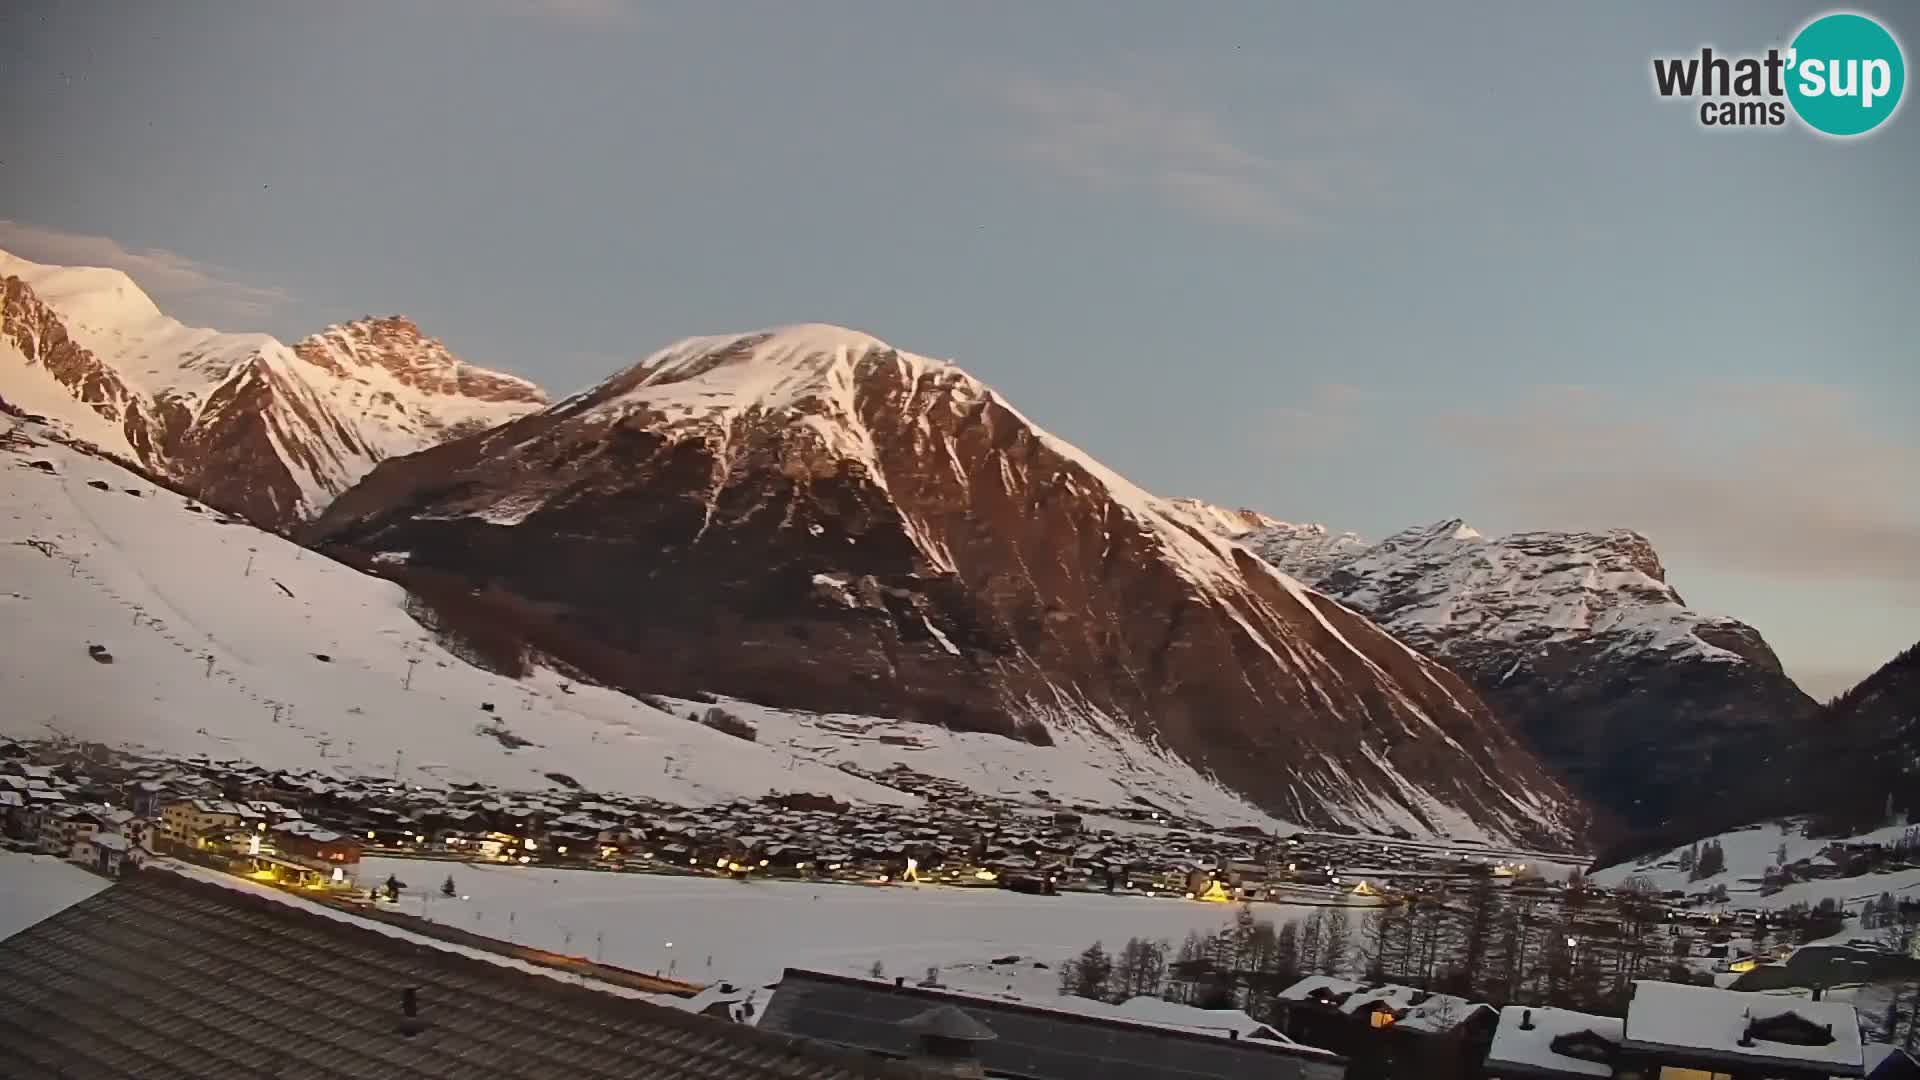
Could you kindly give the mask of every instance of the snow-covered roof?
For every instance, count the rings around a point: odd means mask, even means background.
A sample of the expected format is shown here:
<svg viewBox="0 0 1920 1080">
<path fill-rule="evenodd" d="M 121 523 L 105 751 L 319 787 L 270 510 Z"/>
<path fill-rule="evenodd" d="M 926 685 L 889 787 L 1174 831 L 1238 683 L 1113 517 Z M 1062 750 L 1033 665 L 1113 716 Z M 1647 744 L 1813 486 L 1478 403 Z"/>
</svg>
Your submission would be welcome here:
<svg viewBox="0 0 1920 1080">
<path fill-rule="evenodd" d="M 1486 1059 L 1486 1069 L 1497 1074 L 1501 1065 L 1609 1078 L 1614 1071 L 1611 1063 L 1591 1061 L 1554 1052 L 1552 1045 L 1557 1038 L 1588 1032 L 1618 1046 L 1622 1037 L 1623 1022 L 1620 1018 L 1600 1016 L 1560 1008 L 1507 1006 L 1501 1010 L 1499 1023 Z"/>
<path fill-rule="evenodd" d="M 106 880 L 58 857 L 46 855 L 30 855 L 0 850 L 0 941 L 107 887 Z"/>
<path fill-rule="evenodd" d="M 317 843 L 330 843 L 345 839 L 343 835 L 312 822 L 297 819 L 283 822 L 273 827 L 273 832 L 302 837 Z"/>
<path fill-rule="evenodd" d="M 1857 1011 L 1850 1002 L 1814 1001 L 1653 981 L 1636 980 L 1625 1026 L 1625 1044 L 1632 1049 L 1689 1053 L 1726 1061 L 1862 1068 L 1863 1054 Z M 1777 1019 L 1793 1014 L 1830 1034 L 1831 1042 L 1813 1046 L 1764 1039 L 1754 1024 Z"/>
<path fill-rule="evenodd" d="M 1354 1013 L 1372 1002 L 1378 1002 L 1397 1012 L 1411 1006 L 1415 1000 L 1425 1000 L 1426 992 L 1416 988 L 1394 984 L 1369 984 L 1329 975 L 1316 975 L 1303 978 L 1277 995 L 1283 1000 L 1304 1001 L 1316 997 L 1335 999 L 1341 1012 Z"/>
<path fill-rule="evenodd" d="M 1396 1023 L 1399 1029 L 1436 1033 L 1452 1031 L 1480 1011 L 1492 1011 L 1492 1006 L 1445 994 L 1433 994 L 1401 1014 Z"/>
</svg>

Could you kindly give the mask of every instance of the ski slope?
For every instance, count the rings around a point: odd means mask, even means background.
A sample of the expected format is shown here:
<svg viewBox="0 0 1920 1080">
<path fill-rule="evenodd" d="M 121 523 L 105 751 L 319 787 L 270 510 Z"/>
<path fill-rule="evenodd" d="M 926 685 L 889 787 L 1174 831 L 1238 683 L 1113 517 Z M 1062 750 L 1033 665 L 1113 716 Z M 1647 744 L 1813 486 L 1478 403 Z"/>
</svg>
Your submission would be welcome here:
<svg viewBox="0 0 1920 1080">
<path fill-rule="evenodd" d="M 42 426 L 0 416 L 0 646 L 9 661 L 0 676 L 0 734 L 30 737 L 60 735 L 131 748 L 399 779 L 426 787 L 473 781 L 522 790 L 552 787 L 547 772 L 563 773 L 592 790 L 650 796 L 686 806 L 798 790 L 866 803 L 913 804 L 918 798 L 842 771 L 843 762 L 875 770 L 894 764 L 1027 801 L 1036 787 L 1068 800 L 1115 806 L 1135 795 L 1223 824 L 1279 825 L 1176 760 L 1103 731 L 1062 731 L 1054 748 L 870 717 L 800 715 L 729 701 L 725 707 L 757 725 L 758 741 L 737 739 L 686 719 L 705 703 L 671 702 L 673 713 L 542 670 L 520 682 L 473 668 L 446 652 L 403 611 L 400 588 L 217 514 L 99 458 L 53 441 Z M 512 750 L 486 731 L 497 723 L 536 745 Z M 90 645 L 105 646 L 112 663 L 90 658 Z"/>
</svg>

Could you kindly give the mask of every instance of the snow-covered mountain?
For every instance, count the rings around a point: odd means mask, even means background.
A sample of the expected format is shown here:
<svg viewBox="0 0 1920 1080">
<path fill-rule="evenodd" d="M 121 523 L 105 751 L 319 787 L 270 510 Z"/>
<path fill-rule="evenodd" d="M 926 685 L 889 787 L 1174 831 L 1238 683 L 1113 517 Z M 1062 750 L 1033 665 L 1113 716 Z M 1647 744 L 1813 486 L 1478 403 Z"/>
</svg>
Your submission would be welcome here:
<svg viewBox="0 0 1920 1080">
<path fill-rule="evenodd" d="M 269 528 L 283 529 L 311 517 L 381 460 L 516 417 L 545 405 L 542 393 L 528 382 L 467 365 L 404 319 L 368 319 L 335 327 L 290 347 L 269 336 L 188 327 L 166 316 L 122 271 L 41 265 L 0 252 L 0 397 L 14 408 L 61 423 L 69 434 L 177 481 L 206 501 Z"/>
<path fill-rule="evenodd" d="M 811 325 L 682 341 L 582 393 L 482 434 L 384 463 L 329 508 L 310 535 L 364 557 L 476 583 L 585 670 L 635 690 L 721 693 L 787 707 L 902 717 L 937 729 L 990 732 L 1041 746 L 1066 740 L 1155 746 L 1286 821 L 1472 835 L 1566 837 L 1579 813 L 1463 682 L 1347 609 L 1288 577 L 1039 428 L 965 371 L 839 327 Z"/>
<path fill-rule="evenodd" d="M 1195 499 L 1171 499 L 1167 501 L 1200 526 L 1250 548 L 1269 563 L 1306 582 L 1313 583 L 1338 566 L 1364 552 L 1370 546 L 1354 532 L 1334 532 L 1323 524 L 1286 522 L 1247 508 L 1230 510 Z"/>
<path fill-rule="evenodd" d="M 589 788 L 695 805 L 800 791 L 864 803 L 913 804 L 919 798 L 861 776 L 899 764 L 1010 800 L 1036 802 L 1036 789 L 1065 800 L 1119 808 L 1139 800 L 1219 824 L 1278 827 L 1268 816 L 1173 757 L 1123 734 L 1061 732 L 1050 748 L 868 715 L 808 715 L 722 699 L 723 708 L 756 726 L 750 742 L 689 720 L 712 703 L 658 698 L 645 702 L 538 667 L 522 680 L 491 674 L 454 657 L 406 613 L 402 589 L 215 511 L 56 438 L 46 426 L 0 415 L 0 676 L 0 735 L 55 737 L 348 776 L 391 776 L 427 787 L 474 781 L 522 791 L 549 788 L 556 771 Z"/>
<path fill-rule="evenodd" d="M 1382 625 L 1423 654 L 1443 661 L 1471 681 L 1494 708 L 1578 793 L 1635 829 L 1658 828 L 1706 800 L 1728 797 L 1801 731 L 1817 707 L 1789 678 L 1758 631 L 1734 619 L 1700 613 L 1686 606 L 1646 537 L 1625 529 L 1596 532 L 1528 532 L 1490 539 L 1457 518 L 1405 530 L 1375 544 L 1319 526 L 1278 525 L 1226 534 Z"/>
</svg>

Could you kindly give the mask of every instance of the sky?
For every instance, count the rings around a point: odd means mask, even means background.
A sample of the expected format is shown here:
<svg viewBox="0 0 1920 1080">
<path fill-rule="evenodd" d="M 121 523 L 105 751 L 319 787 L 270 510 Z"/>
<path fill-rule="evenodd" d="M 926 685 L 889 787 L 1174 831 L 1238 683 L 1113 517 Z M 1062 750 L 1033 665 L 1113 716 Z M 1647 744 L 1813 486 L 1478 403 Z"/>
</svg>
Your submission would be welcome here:
<svg viewBox="0 0 1920 1080">
<path fill-rule="evenodd" d="M 761 0 L 655 5 L 609 0 L 196 0 L 151 4 L 14 0 L 0 8 L 0 247 L 43 261 L 119 265 L 185 321 L 294 338 L 360 314 L 406 313 L 468 360 L 519 372 L 564 395 L 683 336 L 820 320 L 865 329 L 904 349 L 957 361 L 1042 423 L 1146 487 L 1379 536 L 1456 516 L 1485 532 L 1630 526 L 1649 535 L 1689 604 L 1756 624 L 1811 693 L 1827 697 L 1920 638 L 1920 116 L 1912 102 L 1868 138 L 1834 142 L 1801 128 L 1706 130 L 1689 104 L 1654 97 L 1651 58 L 1780 46 L 1823 6 L 1778 3 L 1350 5 L 1100 0 L 942 5 Z M 1873 13 L 1916 53 L 1920 14 L 1902 4 L 1865 4 Z"/>
</svg>

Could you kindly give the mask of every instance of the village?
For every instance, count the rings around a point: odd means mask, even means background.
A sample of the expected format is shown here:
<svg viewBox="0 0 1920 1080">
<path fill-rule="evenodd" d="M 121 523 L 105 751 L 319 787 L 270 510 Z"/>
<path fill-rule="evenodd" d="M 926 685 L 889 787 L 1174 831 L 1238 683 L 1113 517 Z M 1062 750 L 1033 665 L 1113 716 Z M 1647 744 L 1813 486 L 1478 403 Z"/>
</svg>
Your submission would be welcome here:
<svg viewBox="0 0 1920 1080">
<path fill-rule="evenodd" d="M 1037 793 L 1033 804 L 1016 805 L 982 797 L 960 785 L 899 767 L 862 776 L 923 798 L 921 806 L 848 805 L 823 796 L 791 794 L 691 808 L 640 798 L 583 791 L 562 776 L 545 792 L 505 792 L 474 783 L 428 788 L 387 778 L 307 770 L 272 770 L 244 762 L 151 755 L 54 741 L 0 741 L 0 825 L 11 840 L 63 855 L 86 843 L 83 860 L 109 868 L 140 853 L 211 852 L 251 856 L 292 883 L 355 889 L 362 854 L 705 876 L 766 877 L 873 884 L 912 882 L 1050 894 L 1088 890 L 1224 902 L 1369 905 L 1446 881 L 1488 875 L 1545 894 L 1555 888 L 1534 859 L 1575 859 L 1569 855 L 1461 851 L 1399 840 L 1301 832 L 1279 837 L 1246 827 L 1221 830 L 1152 806 L 1067 806 Z"/>
<path fill-rule="evenodd" d="M 1218 829 L 1153 806 L 1066 806 L 1037 791 L 1031 804 L 1015 805 L 900 767 L 863 776 L 922 798 L 919 806 L 851 805 L 822 796 L 787 794 L 693 808 L 583 790 L 563 776 L 544 792 L 510 792 L 462 782 L 438 788 L 322 770 L 274 770 L 242 761 L 170 757 L 58 740 L 0 740 L 0 837 L 12 846 L 70 857 L 110 877 L 156 854 L 225 860 L 261 881 L 365 895 L 384 883 L 360 880 L 362 857 L 380 856 L 715 878 L 782 879 L 870 886 L 917 884 L 1055 895 L 1078 892 L 1183 899 L 1204 903 L 1333 907 L 1364 910 L 1446 902 L 1483 881 L 1539 909 L 1578 908 L 1581 937 L 1602 943 L 1620 936 L 1607 891 L 1584 878 L 1573 856 L 1312 832 L 1273 835 L 1248 827 Z M 1784 911 L 1734 906 L 1720 886 L 1652 891 L 1661 923 L 1722 974 L 1743 974 L 1780 960 L 1799 938 L 1829 936 L 1856 912 L 1831 904 Z M 1908 835 L 1891 845 L 1834 843 L 1817 856 L 1769 869 L 1763 895 L 1797 881 L 1849 878 L 1905 865 L 1918 856 Z M 1910 922 L 1920 914 L 1910 897 L 1890 912 L 1865 914 Z"/>
<path fill-rule="evenodd" d="M 1728 904 L 1724 885 L 1658 892 L 1636 877 L 1610 890 L 1588 881 L 1568 857 L 1325 833 L 1218 829 L 1152 808 L 995 802 L 951 783 L 898 768 L 868 777 L 922 798 L 916 806 L 859 806 L 796 793 L 692 808 L 583 790 L 560 777 L 544 792 L 509 792 L 468 783 L 429 788 L 387 778 L 148 754 L 55 740 L 0 742 L 0 834 L 10 848 L 58 855 L 107 878 L 125 879 L 147 864 L 182 865 L 288 893 L 459 946 L 671 1000 L 728 1020 L 752 1018 L 754 994 L 835 994 L 878 1016 L 944 1001 L 1015 1024 L 1040 1003 L 1067 1039 L 1073 1026 L 1114 1022 L 1189 1035 L 1198 1030 L 1263 1044 L 1311 1076 L 1635 1075 L 1592 1070 L 1633 1060 L 1634 1018 L 1676 1008 L 1729 1008 L 1685 993 L 1802 1001 L 1753 1022 L 1792 1044 L 1812 1015 L 1855 1011 L 1833 989 L 1905 974 L 1920 961 L 1860 942 L 1823 941 L 1842 927 L 1920 923 L 1920 904 L 1772 911 Z M 436 891 L 436 863 L 669 876 L 677 879 L 790 881 L 861 888 L 1003 889 L 1073 905 L 1075 893 L 1219 905 L 1226 929 L 1185 942 L 1115 941 L 1109 959 L 1095 945 L 1059 971 L 1059 997 L 991 995 L 941 979 L 863 978 L 793 970 L 763 988 L 629 969 L 447 927 L 400 911 L 399 890 Z M 1889 845 L 1838 843 L 1770 873 L 1766 889 L 1908 866 L 1908 837 Z M 859 1040 L 763 1002 L 759 1024 L 854 1046 Z M 386 870 L 400 859 L 422 871 L 405 884 Z M 1520 960 L 1499 952 L 1502 931 L 1519 941 Z M 1719 1048 L 1697 1048 L 1685 1061 L 1712 1063 Z"/>
</svg>

